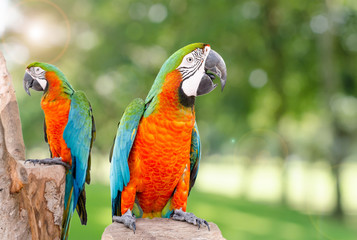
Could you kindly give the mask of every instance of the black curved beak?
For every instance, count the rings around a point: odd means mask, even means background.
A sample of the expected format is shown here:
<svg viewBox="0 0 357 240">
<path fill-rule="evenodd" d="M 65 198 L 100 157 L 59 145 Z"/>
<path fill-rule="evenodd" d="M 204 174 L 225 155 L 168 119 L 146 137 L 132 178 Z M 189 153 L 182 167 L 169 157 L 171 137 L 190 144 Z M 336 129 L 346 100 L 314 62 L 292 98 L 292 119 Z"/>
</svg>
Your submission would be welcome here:
<svg viewBox="0 0 357 240">
<path fill-rule="evenodd" d="M 209 93 L 217 87 L 217 84 L 212 83 L 216 78 L 220 79 L 221 87 L 222 92 L 224 88 L 225 87 L 227 75 L 227 71 L 225 63 L 223 59 L 218 53 L 211 49 L 209 54 L 207 57 L 205 64 L 205 73 L 201 80 L 201 81 L 197 90 L 197 96 Z"/>
<path fill-rule="evenodd" d="M 32 77 L 28 72 L 25 72 L 23 83 L 24 84 L 24 88 L 26 92 L 30 97 L 31 95 L 29 89 L 31 88 L 37 91 L 43 91 L 43 90 L 40 84 L 34 79 Z"/>
</svg>

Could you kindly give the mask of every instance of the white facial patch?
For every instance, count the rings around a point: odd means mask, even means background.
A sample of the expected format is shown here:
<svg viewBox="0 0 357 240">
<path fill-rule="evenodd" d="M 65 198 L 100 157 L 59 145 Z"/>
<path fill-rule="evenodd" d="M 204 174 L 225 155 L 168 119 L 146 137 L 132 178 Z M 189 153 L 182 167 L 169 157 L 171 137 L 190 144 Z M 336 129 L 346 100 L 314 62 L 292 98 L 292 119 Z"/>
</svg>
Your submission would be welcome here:
<svg viewBox="0 0 357 240">
<path fill-rule="evenodd" d="M 204 73 L 204 66 L 202 63 L 202 66 L 189 78 L 182 83 L 182 89 L 186 96 L 196 96 L 197 94 L 197 90 Z"/>
<path fill-rule="evenodd" d="M 177 69 L 181 72 L 183 80 L 182 89 L 186 96 L 197 96 L 197 90 L 202 78 L 205 73 L 205 69 L 204 68 L 206 59 L 210 51 L 210 46 L 205 46 L 203 50 L 201 49 L 197 49 L 192 52 L 188 54 L 183 58 L 182 62 Z"/>
<path fill-rule="evenodd" d="M 47 81 L 43 79 L 37 78 L 34 79 L 39 83 L 43 90 L 45 90 L 46 86 L 47 86 Z"/>
<path fill-rule="evenodd" d="M 42 68 L 38 67 L 34 67 L 30 69 L 32 70 L 28 70 L 27 68 L 26 72 L 31 75 L 32 78 L 37 81 L 44 91 L 47 85 L 47 81 L 44 77 L 45 72 Z"/>
</svg>

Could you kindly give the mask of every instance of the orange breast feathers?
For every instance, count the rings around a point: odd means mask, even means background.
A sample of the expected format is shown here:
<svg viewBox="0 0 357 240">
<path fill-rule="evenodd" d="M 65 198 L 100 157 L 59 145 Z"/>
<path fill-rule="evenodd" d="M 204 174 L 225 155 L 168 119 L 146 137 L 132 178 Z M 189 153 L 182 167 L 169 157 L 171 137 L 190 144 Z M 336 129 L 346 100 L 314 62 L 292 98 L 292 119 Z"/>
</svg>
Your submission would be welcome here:
<svg viewBox="0 0 357 240">
<path fill-rule="evenodd" d="M 145 216 L 150 216 L 151 213 L 158 213 L 162 211 L 182 177 L 184 172 L 189 175 L 190 165 L 190 150 L 192 130 L 195 122 L 195 116 L 194 109 L 184 107 L 179 103 L 178 94 L 178 90 L 180 83 L 177 79 L 179 73 L 173 72 L 167 76 L 163 89 L 159 96 L 159 103 L 157 109 L 149 116 L 141 120 L 136 137 L 129 159 L 130 181 L 122 196 L 122 212 L 126 213 L 127 208 L 131 208 L 131 203 L 135 197 L 126 195 L 125 192 L 130 190 L 130 188 L 135 189 L 137 198 Z M 186 207 L 188 188 L 188 183 L 184 189 L 180 189 L 185 197 L 182 208 Z M 124 196 L 129 198 L 127 202 Z"/>
<path fill-rule="evenodd" d="M 53 157 L 61 157 L 64 162 L 71 164 L 72 162 L 70 150 L 67 146 L 63 138 L 63 132 L 65 128 L 68 121 L 68 117 L 69 113 L 71 100 L 61 90 L 61 82 L 57 78 L 54 73 L 49 72 L 45 75 L 49 85 L 49 88 L 45 95 L 42 98 L 41 102 L 41 106 L 43 110 L 45 115 L 46 131 L 48 142 Z"/>
</svg>

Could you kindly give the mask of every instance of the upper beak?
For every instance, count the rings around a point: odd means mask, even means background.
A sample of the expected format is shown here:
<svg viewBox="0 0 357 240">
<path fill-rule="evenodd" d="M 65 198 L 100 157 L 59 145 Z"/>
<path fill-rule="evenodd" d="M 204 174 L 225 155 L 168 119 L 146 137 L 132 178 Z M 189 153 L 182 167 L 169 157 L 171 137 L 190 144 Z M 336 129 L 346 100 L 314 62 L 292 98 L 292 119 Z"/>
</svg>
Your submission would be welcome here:
<svg viewBox="0 0 357 240">
<path fill-rule="evenodd" d="M 209 73 L 213 73 L 215 75 L 213 79 L 211 75 L 210 77 L 212 80 L 213 81 L 217 76 L 220 80 L 221 84 L 221 90 L 223 91 L 224 88 L 226 83 L 227 73 L 226 65 L 223 59 L 218 53 L 211 49 L 209 54 L 206 60 L 205 66 L 205 70 Z"/>
<path fill-rule="evenodd" d="M 225 63 L 223 59 L 218 53 L 211 49 L 208 56 L 207 56 L 204 68 L 205 68 L 205 73 L 200 82 L 199 86 L 197 90 L 197 95 L 201 95 L 209 93 L 217 87 L 217 85 L 212 82 L 217 78 L 219 78 L 221 83 L 221 90 L 223 91 L 224 87 L 225 87 L 227 75 L 227 71 Z"/>
<path fill-rule="evenodd" d="M 25 72 L 23 83 L 24 84 L 24 88 L 26 92 L 30 97 L 31 95 L 29 89 L 30 88 L 32 88 L 34 80 L 31 75 L 27 72 Z"/>
</svg>

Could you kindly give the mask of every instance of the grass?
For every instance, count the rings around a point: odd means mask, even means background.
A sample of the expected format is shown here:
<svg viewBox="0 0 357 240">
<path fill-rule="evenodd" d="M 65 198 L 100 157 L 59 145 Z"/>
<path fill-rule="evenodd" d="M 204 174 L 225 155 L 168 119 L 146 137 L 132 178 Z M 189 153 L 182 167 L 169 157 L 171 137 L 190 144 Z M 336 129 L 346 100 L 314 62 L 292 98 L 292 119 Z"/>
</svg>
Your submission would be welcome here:
<svg viewBox="0 0 357 240">
<path fill-rule="evenodd" d="M 189 202 L 189 207 L 188 211 L 193 211 L 201 217 L 214 222 L 219 226 L 224 237 L 228 239 L 243 239 L 302 240 L 319 239 L 337 240 L 341 239 L 346 240 L 355 240 L 357 236 L 357 226 L 353 227 L 349 226 L 341 221 L 327 217 L 309 215 L 300 213 L 279 205 L 270 205 L 254 203 L 241 199 L 226 198 L 216 195 L 208 194 L 197 192 L 193 192 Z"/>
<path fill-rule="evenodd" d="M 106 227 L 111 224 L 111 208 L 110 193 L 109 186 L 105 185 L 98 185 L 92 184 L 86 187 L 87 201 L 87 208 L 88 220 L 86 226 L 81 225 L 79 218 L 76 212 L 72 219 L 69 236 L 69 239 L 75 239 L 99 240 Z"/>
<path fill-rule="evenodd" d="M 221 230 L 223 235 L 227 239 L 260 240 L 312 240 L 316 239 L 321 240 L 353 240 L 357 239 L 357 224 L 351 226 L 340 220 L 329 218 L 331 217 L 316 216 L 300 213 L 279 205 L 268 205 L 257 203 L 253 203 L 243 199 L 237 199 L 224 197 L 217 195 L 209 194 L 196 191 L 192 191 L 189 199 L 187 211 L 193 212 L 200 217 L 217 224 Z M 87 226 L 81 226 L 76 212 L 72 220 L 70 232 L 70 239 L 100 239 L 105 227 L 111 223 L 110 195 L 109 186 L 103 185 L 90 185 L 87 189 L 87 201 L 88 221 Z"/>
</svg>

